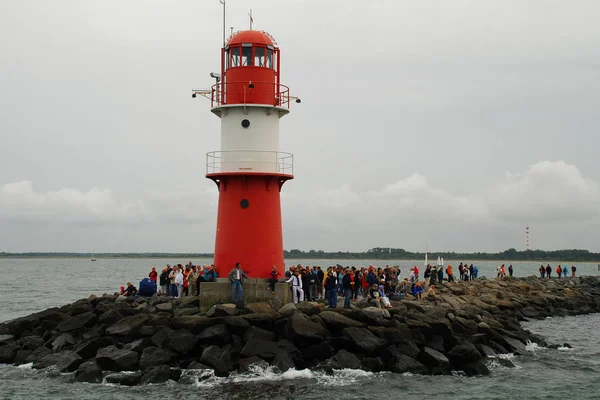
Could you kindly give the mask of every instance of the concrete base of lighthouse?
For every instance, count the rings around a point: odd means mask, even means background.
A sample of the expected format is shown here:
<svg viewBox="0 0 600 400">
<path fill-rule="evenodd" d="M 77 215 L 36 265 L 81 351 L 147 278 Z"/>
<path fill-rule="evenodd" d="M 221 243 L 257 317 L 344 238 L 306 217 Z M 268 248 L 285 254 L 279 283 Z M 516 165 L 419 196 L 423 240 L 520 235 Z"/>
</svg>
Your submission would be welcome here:
<svg viewBox="0 0 600 400">
<path fill-rule="evenodd" d="M 239 262 L 243 270 L 252 278 L 269 278 L 272 267 L 276 266 L 282 277 L 285 267 L 284 263 L 280 195 L 280 188 L 286 180 L 294 178 L 290 175 L 267 173 L 219 173 L 206 175 L 217 184 L 219 191 L 218 213 L 214 263 L 220 277 L 225 277 L 235 266 Z"/>
<path fill-rule="evenodd" d="M 287 283 L 275 283 L 275 295 L 267 290 L 268 286 L 268 279 L 244 279 L 243 290 L 243 300 L 247 303 L 264 302 L 273 299 L 279 299 L 285 304 L 292 302 L 292 293 Z M 231 284 L 227 278 L 219 278 L 217 282 L 204 282 L 200 284 L 200 307 L 204 312 L 216 304 L 231 303 Z"/>
</svg>

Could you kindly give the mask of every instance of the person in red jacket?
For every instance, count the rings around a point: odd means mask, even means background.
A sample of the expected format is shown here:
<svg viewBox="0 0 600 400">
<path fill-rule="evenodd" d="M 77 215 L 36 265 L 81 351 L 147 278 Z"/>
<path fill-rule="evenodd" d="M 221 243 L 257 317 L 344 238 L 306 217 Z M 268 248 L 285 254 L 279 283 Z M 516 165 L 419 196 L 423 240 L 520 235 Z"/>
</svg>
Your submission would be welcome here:
<svg viewBox="0 0 600 400">
<path fill-rule="evenodd" d="M 157 283 L 157 279 L 158 275 L 156 269 L 156 267 L 152 267 L 152 269 L 150 273 L 149 274 L 150 279 L 156 284 Z"/>
</svg>

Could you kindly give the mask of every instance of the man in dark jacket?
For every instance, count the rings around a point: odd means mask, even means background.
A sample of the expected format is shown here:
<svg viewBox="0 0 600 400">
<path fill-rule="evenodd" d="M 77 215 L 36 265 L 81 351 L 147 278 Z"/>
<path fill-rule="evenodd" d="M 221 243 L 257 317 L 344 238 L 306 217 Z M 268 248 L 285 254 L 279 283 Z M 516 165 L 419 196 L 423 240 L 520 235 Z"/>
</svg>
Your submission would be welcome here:
<svg viewBox="0 0 600 400">
<path fill-rule="evenodd" d="M 243 278 L 249 278 L 249 276 L 242 270 L 239 261 L 233 270 L 229 272 L 228 277 L 232 285 L 231 287 L 232 295 L 232 302 L 236 303 L 242 300 L 243 292 L 242 283 L 243 285 Z"/>
<path fill-rule="evenodd" d="M 344 275 L 342 279 L 342 284 L 344 292 L 345 299 L 344 300 L 344 308 L 351 308 L 350 303 L 351 303 L 353 286 L 354 284 L 353 277 L 350 270 L 346 269 Z"/>
</svg>

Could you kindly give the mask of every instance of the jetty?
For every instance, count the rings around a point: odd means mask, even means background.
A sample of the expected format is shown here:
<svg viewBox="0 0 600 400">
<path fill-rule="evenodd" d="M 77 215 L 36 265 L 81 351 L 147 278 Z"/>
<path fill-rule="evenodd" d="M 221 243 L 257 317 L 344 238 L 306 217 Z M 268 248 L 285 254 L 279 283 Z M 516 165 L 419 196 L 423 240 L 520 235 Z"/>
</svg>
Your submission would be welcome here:
<svg viewBox="0 0 600 400">
<path fill-rule="evenodd" d="M 444 374 L 460 371 L 469 376 L 490 374 L 486 361 L 505 353 L 524 354 L 529 342 L 548 347 L 564 344 L 547 343 L 543 338 L 522 328 L 520 321 L 600 312 L 600 277 L 582 277 L 565 279 L 528 277 L 451 282 L 436 286 L 436 293 L 421 300 L 406 299 L 392 302 L 392 309 L 373 308 L 365 298 L 353 304 L 352 309 L 330 308 L 319 302 L 285 303 L 276 296 L 263 302 L 249 303 L 242 307 L 231 304 L 216 304 L 204 312 L 198 296 L 173 299 L 156 296 L 149 298 L 123 298 L 116 294 L 94 295 L 59 308 L 53 308 L 0 324 L 0 363 L 20 365 L 32 363 L 34 369 L 52 368 L 72 375 L 74 381 L 131 385 L 179 381 L 185 369 L 210 369 L 218 376 L 247 372 L 255 366 L 272 367 L 282 372 L 293 368 L 317 370 L 332 374 L 334 370 L 347 368 L 399 373 Z"/>
</svg>

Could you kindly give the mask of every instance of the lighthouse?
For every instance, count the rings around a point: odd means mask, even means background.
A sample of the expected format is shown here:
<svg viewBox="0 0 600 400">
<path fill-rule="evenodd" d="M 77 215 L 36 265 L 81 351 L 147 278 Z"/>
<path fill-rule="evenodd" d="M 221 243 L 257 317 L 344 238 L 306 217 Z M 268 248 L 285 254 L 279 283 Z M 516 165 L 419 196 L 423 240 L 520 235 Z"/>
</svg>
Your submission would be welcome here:
<svg viewBox="0 0 600 400">
<path fill-rule="evenodd" d="M 279 151 L 279 120 L 289 113 L 290 99 L 300 102 L 296 97 L 290 97 L 289 88 L 281 83 L 281 52 L 273 37 L 265 32 L 250 29 L 233 33 L 221 50 L 221 75 L 211 74 L 218 82 L 208 91 L 194 91 L 211 99 L 211 111 L 221 119 L 221 150 L 206 153 L 206 177 L 216 184 L 219 195 L 214 257 L 214 262 L 219 275 L 223 276 L 239 262 L 246 273 L 253 278 L 268 278 L 274 265 L 281 274 L 284 268 L 283 245 L 280 194 L 283 184 L 293 178 L 293 154 Z"/>
</svg>

